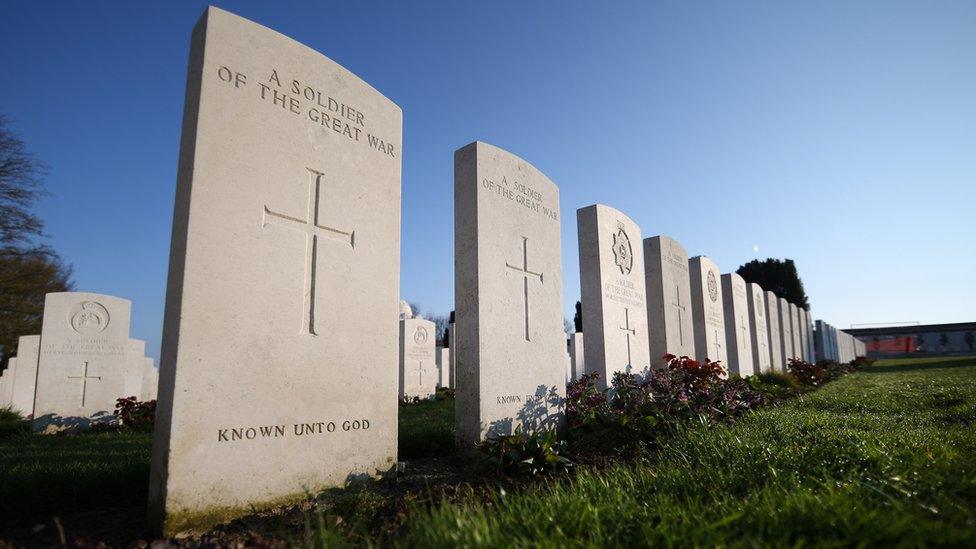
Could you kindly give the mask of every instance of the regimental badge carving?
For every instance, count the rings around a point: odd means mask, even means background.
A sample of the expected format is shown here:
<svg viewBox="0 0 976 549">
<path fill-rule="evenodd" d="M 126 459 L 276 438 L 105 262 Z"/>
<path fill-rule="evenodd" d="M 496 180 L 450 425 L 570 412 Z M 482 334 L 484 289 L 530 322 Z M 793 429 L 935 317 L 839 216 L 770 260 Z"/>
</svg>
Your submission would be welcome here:
<svg viewBox="0 0 976 549">
<path fill-rule="evenodd" d="M 83 301 L 73 306 L 69 313 L 69 323 L 73 330 L 82 335 L 92 335 L 100 333 L 106 329 L 110 320 L 109 314 L 106 308 L 99 303 L 92 301 Z"/>
<path fill-rule="evenodd" d="M 631 272 L 633 265 L 633 257 L 632 250 L 629 238 L 622 228 L 618 228 L 618 232 L 613 235 L 613 252 L 615 260 L 615 264 L 620 268 L 622 274 L 626 275 Z"/>
<path fill-rule="evenodd" d="M 755 295 L 754 302 L 756 306 L 757 315 L 760 317 L 764 317 L 764 308 L 761 303 L 761 294 L 757 292 Z"/>
<path fill-rule="evenodd" d="M 716 277 L 713 271 L 709 270 L 707 274 L 707 287 L 709 296 L 712 302 L 716 302 L 718 295 L 718 285 Z"/>
<path fill-rule="evenodd" d="M 416 344 L 424 344 L 428 341 L 429 337 L 428 331 L 422 326 L 416 329 L 414 336 L 414 340 Z"/>
</svg>

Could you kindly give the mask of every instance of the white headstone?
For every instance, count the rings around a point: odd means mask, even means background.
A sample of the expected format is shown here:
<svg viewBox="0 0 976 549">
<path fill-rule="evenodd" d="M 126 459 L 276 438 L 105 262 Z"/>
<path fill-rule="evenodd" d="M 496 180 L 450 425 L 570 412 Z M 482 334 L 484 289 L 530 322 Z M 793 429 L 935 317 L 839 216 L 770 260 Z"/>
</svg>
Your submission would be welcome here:
<svg viewBox="0 0 976 549">
<path fill-rule="evenodd" d="M 705 256 L 697 256 L 689 259 L 690 288 L 695 347 L 698 360 L 702 361 L 707 358 L 713 361 L 720 361 L 724 368 L 729 369 L 727 344 L 725 335 L 726 329 L 720 273 L 717 265 Z"/>
<path fill-rule="evenodd" d="M 8 408 L 12 407 L 13 380 L 15 373 L 17 358 L 12 356 L 8 361 L 6 368 L 0 374 L 0 408 Z"/>
<path fill-rule="evenodd" d="M 450 364 L 450 348 L 444 347 L 437 347 L 435 350 L 436 355 L 438 378 L 438 387 L 450 387 L 450 378 L 449 374 Z"/>
<path fill-rule="evenodd" d="M 802 360 L 803 356 L 802 345 L 800 334 L 800 326 L 798 310 L 797 306 L 792 303 L 788 303 L 791 323 L 792 349 L 792 357 L 798 359 Z"/>
<path fill-rule="evenodd" d="M 310 493 L 395 469 L 397 441 L 397 388 L 402 114 L 400 108 L 354 74 L 319 53 L 283 35 L 222 10 L 210 6 L 195 27 L 191 41 L 160 365 L 160 380 L 150 482 L 150 523 L 168 535 L 204 530 L 217 521 L 306 497 Z"/>
<path fill-rule="evenodd" d="M 400 320 L 400 398 L 417 398 L 426 399 L 434 396 L 439 377 L 436 366 L 435 345 L 436 334 L 434 322 L 420 318 Z"/>
<path fill-rule="evenodd" d="M 621 212 L 608 206 L 597 204 L 577 210 L 579 256 L 583 330 L 585 346 L 587 373 L 598 373 L 597 386 L 605 388 L 617 372 L 645 375 L 650 369 L 642 242 L 641 231 L 637 224 Z"/>
<path fill-rule="evenodd" d="M 791 316 L 789 302 L 783 297 L 778 298 L 779 304 L 780 338 L 783 368 L 785 372 L 788 366 L 789 360 L 794 357 L 792 327 Z"/>
<path fill-rule="evenodd" d="M 17 371 L 16 376 L 13 380 L 13 386 L 11 398 L 11 406 L 25 417 L 30 418 L 33 414 L 36 385 L 37 368 L 40 342 L 40 335 L 19 336 L 17 350 Z"/>
<path fill-rule="evenodd" d="M 142 380 L 139 398 L 141 401 L 146 402 L 157 399 L 158 381 L 158 371 L 154 364 L 153 358 L 145 357 L 142 360 Z"/>
<path fill-rule="evenodd" d="M 767 322 L 767 309 L 765 301 L 765 291 L 756 283 L 747 283 L 746 288 L 748 301 L 749 323 L 751 338 L 751 347 L 755 374 L 771 372 L 771 357 L 770 340 Z"/>
<path fill-rule="evenodd" d="M 455 152 L 455 295 L 458 324 L 456 418 L 459 447 L 465 449 L 486 437 L 509 434 L 520 426 L 529 431 L 559 426 L 564 419 L 565 377 L 564 367 L 565 341 L 562 304 L 562 271 L 558 187 L 527 162 L 493 145 L 475 142 Z"/>
<path fill-rule="evenodd" d="M 650 359 L 652 367 L 662 367 L 666 366 L 663 355 L 696 357 L 694 331 L 692 316 L 688 256 L 684 247 L 674 239 L 663 235 L 644 239 L 645 278 L 646 286 Z"/>
<path fill-rule="evenodd" d="M 113 422 L 116 400 L 125 396 L 127 369 L 130 363 L 129 345 L 130 301 L 112 296 L 79 292 L 47 293 L 44 307 L 36 383 L 34 416 L 32 424 L 35 432 L 51 433 L 66 430 L 74 431 L 87 429 L 94 422 Z"/>
<path fill-rule="evenodd" d="M 410 319 L 414 318 L 414 312 L 412 308 L 408 302 L 404 300 L 400 300 L 399 305 L 400 308 L 399 317 L 400 320 Z"/>
<path fill-rule="evenodd" d="M 771 370 L 777 372 L 785 372 L 782 351 L 782 342 L 780 330 L 779 299 L 773 291 L 765 291 L 766 323 L 770 344 L 770 358 Z"/>
<path fill-rule="evenodd" d="M 574 332 L 572 336 L 569 349 L 573 373 L 573 380 L 578 380 L 586 373 L 585 368 L 584 337 L 582 332 Z"/>
<path fill-rule="evenodd" d="M 145 362 L 145 340 L 130 339 L 128 342 L 128 351 L 127 363 L 125 369 L 125 390 L 122 396 L 127 397 L 136 396 L 138 399 L 142 393 L 144 368 Z"/>
<path fill-rule="evenodd" d="M 449 323 L 449 347 L 450 351 L 449 358 L 448 386 L 454 389 L 457 389 L 456 364 L 457 335 L 456 332 L 456 323 Z"/>
<path fill-rule="evenodd" d="M 743 278 L 736 273 L 721 274 L 723 308 L 726 331 L 726 341 L 728 352 L 728 372 L 743 377 L 755 374 L 752 353 L 752 334 L 750 329 L 749 310 L 746 284 Z"/>
</svg>

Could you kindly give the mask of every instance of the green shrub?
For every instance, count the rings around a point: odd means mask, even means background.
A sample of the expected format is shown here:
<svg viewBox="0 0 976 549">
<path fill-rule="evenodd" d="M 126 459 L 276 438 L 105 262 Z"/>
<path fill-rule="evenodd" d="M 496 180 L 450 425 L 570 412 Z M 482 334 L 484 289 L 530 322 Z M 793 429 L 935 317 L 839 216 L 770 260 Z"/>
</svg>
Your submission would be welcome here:
<svg viewBox="0 0 976 549">
<path fill-rule="evenodd" d="M 483 470 L 496 472 L 508 476 L 525 476 L 563 472 L 574 465 L 566 456 L 566 442 L 558 437 L 555 429 L 531 432 L 525 432 L 520 425 L 513 434 L 490 437 L 478 444 L 482 459 L 480 465 Z"/>
<path fill-rule="evenodd" d="M 30 433 L 30 421 L 26 419 L 19 413 L 9 407 L 0 407 L 0 438 Z"/>
</svg>

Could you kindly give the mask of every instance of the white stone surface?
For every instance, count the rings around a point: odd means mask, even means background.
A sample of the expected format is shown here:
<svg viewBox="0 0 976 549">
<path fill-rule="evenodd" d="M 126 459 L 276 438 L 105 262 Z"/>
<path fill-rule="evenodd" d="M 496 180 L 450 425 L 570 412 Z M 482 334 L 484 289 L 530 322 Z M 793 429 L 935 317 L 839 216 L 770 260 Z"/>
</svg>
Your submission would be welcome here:
<svg viewBox="0 0 976 549">
<path fill-rule="evenodd" d="M 585 352 L 584 335 L 580 331 L 572 334 L 569 351 L 572 364 L 573 380 L 579 380 L 585 373 Z"/>
<path fill-rule="evenodd" d="M 645 375 L 650 368 L 641 227 L 622 212 L 606 205 L 597 204 L 578 209 L 577 214 L 580 279 L 586 374 L 598 373 L 597 386 L 605 389 L 617 372 Z"/>
<path fill-rule="evenodd" d="M 442 347 L 437 347 L 435 351 L 436 355 L 438 378 L 438 387 L 450 388 L 450 348 Z"/>
<path fill-rule="evenodd" d="M 765 298 L 766 320 L 767 332 L 769 336 L 770 360 L 771 370 L 777 372 L 785 372 L 782 350 L 782 341 L 780 332 L 779 305 L 779 299 L 773 291 L 766 291 L 764 296 Z"/>
<path fill-rule="evenodd" d="M 158 389 L 158 370 L 155 366 L 153 358 L 148 357 L 143 357 L 141 370 L 142 378 L 141 388 L 139 398 L 141 401 L 146 402 L 157 399 Z"/>
<path fill-rule="evenodd" d="M 414 312 L 412 308 L 408 302 L 401 299 L 399 303 L 400 310 L 399 315 L 400 320 L 410 319 L 414 318 Z"/>
<path fill-rule="evenodd" d="M 199 531 L 222 519 L 306 497 L 310 493 L 394 470 L 397 444 L 398 326 L 402 114 L 400 108 L 354 74 L 319 53 L 281 34 L 211 6 L 195 26 L 191 39 L 161 355 L 159 392 L 149 489 L 151 525 L 169 535 Z"/>
<path fill-rule="evenodd" d="M 400 398 L 415 398 L 426 399 L 431 397 L 435 394 L 439 375 L 437 371 L 435 350 L 436 330 L 433 322 L 420 318 L 400 320 L 400 394 Z"/>
<path fill-rule="evenodd" d="M 50 433 L 65 430 L 74 431 L 88 429 L 92 422 L 111 422 L 115 420 L 113 413 L 117 399 L 125 396 L 126 369 L 130 363 L 128 350 L 131 303 L 127 300 L 105 295 L 79 292 L 47 293 L 42 324 L 35 397 L 35 412 L 32 424 L 34 432 Z"/>
<path fill-rule="evenodd" d="M 765 292 L 762 287 L 754 283 L 747 283 L 746 288 L 749 316 L 749 324 L 751 336 L 751 347 L 753 362 L 754 374 L 771 372 L 771 350 L 767 319 L 767 309 L 765 299 Z"/>
<path fill-rule="evenodd" d="M 810 362 L 809 353 L 809 345 L 805 310 L 801 307 L 797 306 L 797 314 L 799 329 L 798 333 L 800 337 L 801 358 L 805 361 Z"/>
<path fill-rule="evenodd" d="M 466 450 L 482 438 L 512 433 L 520 425 L 527 431 L 559 426 L 564 420 L 565 376 L 564 366 L 565 342 L 562 305 L 562 271 L 558 187 L 525 160 L 492 145 L 476 141 L 455 152 L 455 292 L 458 346 L 455 350 L 457 363 L 456 423 L 460 449 Z"/>
<path fill-rule="evenodd" d="M 802 343 L 800 335 L 800 327 L 798 308 L 794 303 L 788 303 L 791 325 L 792 347 L 792 357 L 799 360 L 803 359 Z"/>
<path fill-rule="evenodd" d="M 6 367 L 0 375 L 0 408 L 9 408 L 12 404 L 12 396 L 17 359 L 16 357 L 11 357 L 8 362 Z"/>
<path fill-rule="evenodd" d="M 729 369 L 728 352 L 725 333 L 726 328 L 719 266 L 705 256 L 697 256 L 689 259 L 690 284 L 695 346 L 697 359 L 701 361 L 708 359 L 721 362 L 723 368 Z"/>
<path fill-rule="evenodd" d="M 128 353 L 127 362 L 125 368 L 125 389 L 122 396 L 126 397 L 130 397 L 134 396 L 138 398 L 142 395 L 145 346 L 145 340 L 130 339 L 128 342 Z"/>
<path fill-rule="evenodd" d="M 17 374 L 14 380 L 11 401 L 11 406 L 27 418 L 31 418 L 33 415 L 40 341 L 40 335 L 31 335 L 18 337 L 17 358 Z"/>
<path fill-rule="evenodd" d="M 664 355 L 696 357 L 695 342 L 691 305 L 691 295 L 688 256 L 684 247 L 671 237 L 661 235 L 644 239 L 643 245 L 645 265 L 645 283 L 647 300 L 649 343 L 651 366 L 657 368 L 666 366 Z"/>
<path fill-rule="evenodd" d="M 752 351 L 752 333 L 750 329 L 749 311 L 747 289 L 744 279 L 736 273 L 721 274 L 723 310 L 726 329 L 726 343 L 728 351 L 728 362 L 727 367 L 730 374 L 746 377 L 755 374 Z"/>
<path fill-rule="evenodd" d="M 779 297 L 779 304 L 780 338 L 784 370 L 788 367 L 789 361 L 794 357 L 792 327 L 790 308 L 789 302 L 784 298 Z"/>
</svg>

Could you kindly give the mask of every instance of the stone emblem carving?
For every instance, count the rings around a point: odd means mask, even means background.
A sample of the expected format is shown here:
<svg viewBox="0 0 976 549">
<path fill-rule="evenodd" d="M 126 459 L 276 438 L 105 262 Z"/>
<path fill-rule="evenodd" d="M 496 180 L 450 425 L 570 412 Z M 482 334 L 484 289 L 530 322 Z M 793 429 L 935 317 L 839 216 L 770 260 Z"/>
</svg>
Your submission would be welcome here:
<svg viewBox="0 0 976 549">
<path fill-rule="evenodd" d="M 73 306 L 69 313 L 69 323 L 73 330 L 82 335 L 93 335 L 104 331 L 108 325 L 110 319 L 107 309 L 99 303 L 92 301 L 83 301 Z"/>
<path fill-rule="evenodd" d="M 613 235 L 613 251 L 615 259 L 615 263 L 620 269 L 621 273 L 625 275 L 630 273 L 633 265 L 633 257 L 632 250 L 629 238 L 622 228 L 618 228 L 618 232 Z"/>
<path fill-rule="evenodd" d="M 429 335 L 425 327 L 418 327 L 415 332 L 414 337 L 414 341 L 418 344 L 423 344 L 427 342 L 429 338 Z"/>
<path fill-rule="evenodd" d="M 718 285 L 716 277 L 713 271 L 709 270 L 707 274 L 707 288 L 709 296 L 712 302 L 716 302 L 718 295 Z"/>
</svg>

